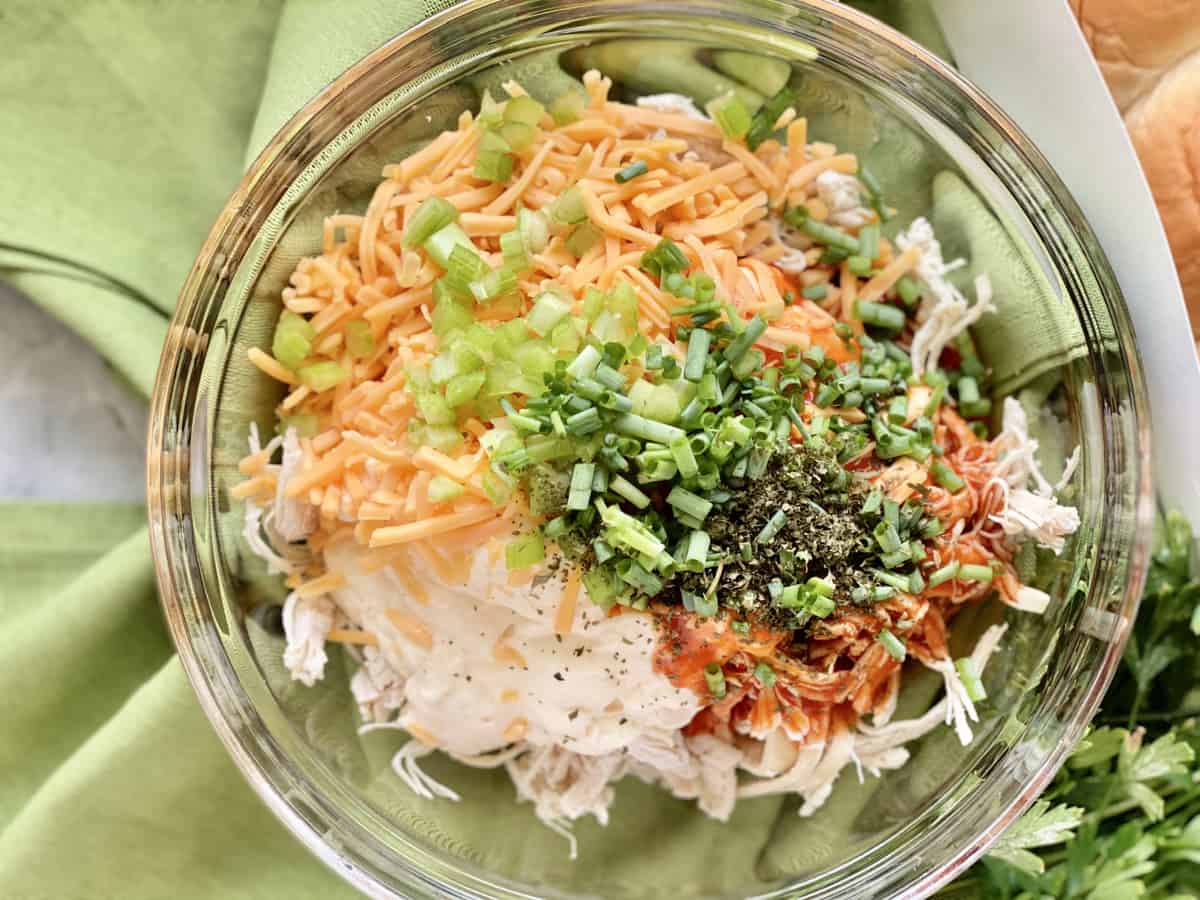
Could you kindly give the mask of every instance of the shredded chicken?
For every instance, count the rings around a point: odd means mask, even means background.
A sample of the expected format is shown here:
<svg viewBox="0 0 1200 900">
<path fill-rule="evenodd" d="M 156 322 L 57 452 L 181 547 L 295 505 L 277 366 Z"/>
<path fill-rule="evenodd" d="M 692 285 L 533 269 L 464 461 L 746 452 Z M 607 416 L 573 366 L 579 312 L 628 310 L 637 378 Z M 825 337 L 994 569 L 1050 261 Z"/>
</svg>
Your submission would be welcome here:
<svg viewBox="0 0 1200 900">
<path fill-rule="evenodd" d="M 915 246 L 922 252 L 915 271 L 923 286 L 923 300 L 917 314 L 919 325 L 913 336 L 911 350 L 914 373 L 918 375 L 936 367 L 943 350 L 960 334 L 973 325 L 986 313 L 996 311 L 991 299 L 991 284 L 986 274 L 975 278 L 976 301 L 973 305 L 944 277 L 965 264 L 962 259 L 947 263 L 943 260 L 941 247 L 928 220 L 922 217 L 914 220 L 908 229 L 897 236 L 896 244 L 902 251 Z"/>
<path fill-rule="evenodd" d="M 855 176 L 828 170 L 817 175 L 816 182 L 818 196 L 826 205 L 829 211 L 826 221 L 832 225 L 848 228 L 856 228 L 867 224 L 873 217 L 873 211 L 862 204 L 863 187 Z"/>
<path fill-rule="evenodd" d="M 325 595 L 303 598 L 293 592 L 288 595 L 283 608 L 282 618 L 286 639 L 283 661 L 292 677 L 307 686 L 311 686 L 323 677 L 327 658 L 325 647 L 327 636 L 333 625 L 335 610 L 333 602 Z"/>
<path fill-rule="evenodd" d="M 360 714 L 365 722 L 387 722 L 394 718 L 395 714 L 403 708 L 405 679 L 390 664 L 384 654 L 375 647 L 368 646 L 363 649 L 363 662 L 352 678 L 350 684 L 351 691 L 358 705 Z"/>
<path fill-rule="evenodd" d="M 638 107 L 647 108 L 658 112 L 681 115 L 698 119 L 708 118 L 695 104 L 690 96 L 674 93 L 662 93 L 640 96 L 636 102 Z"/>
</svg>

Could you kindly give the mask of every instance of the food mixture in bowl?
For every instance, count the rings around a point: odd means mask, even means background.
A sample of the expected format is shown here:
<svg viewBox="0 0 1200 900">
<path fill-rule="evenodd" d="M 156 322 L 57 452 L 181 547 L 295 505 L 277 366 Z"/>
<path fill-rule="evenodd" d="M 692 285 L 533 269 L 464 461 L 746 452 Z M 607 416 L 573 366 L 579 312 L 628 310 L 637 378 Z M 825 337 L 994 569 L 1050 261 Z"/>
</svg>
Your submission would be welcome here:
<svg viewBox="0 0 1200 900">
<path fill-rule="evenodd" d="M 306 685 L 322 677 L 329 643 L 343 644 L 359 663 L 350 685 L 365 728 L 401 728 L 413 737 L 394 758 L 395 773 L 420 795 L 456 800 L 453 788 L 424 774 L 419 759 L 436 749 L 469 766 L 503 767 L 542 821 L 570 838 L 570 822 L 585 814 L 606 822 L 616 780 L 635 774 L 725 820 L 740 797 L 795 793 L 812 814 L 847 766 L 861 776 L 905 765 L 908 743 L 944 724 L 969 743 L 988 657 L 1003 650 L 1003 627 L 987 628 L 968 657 L 952 659 L 946 639 L 959 610 L 988 600 L 1038 615 L 1050 597 L 1020 580 L 1038 547 L 1058 552 L 1080 521 L 1038 469 L 1022 406 L 1010 397 L 995 411 L 970 329 L 992 307 L 986 275 L 959 287 L 927 220 L 895 223 L 878 185 L 852 154 L 812 141 L 787 88 L 752 112 L 733 94 L 698 109 L 683 95 L 644 96 L 634 106 L 608 100 L 609 79 L 589 71 L 583 88 L 544 107 L 514 83 L 413 155 L 389 164 L 366 212 L 327 218 L 322 253 L 300 261 L 286 289 L 271 352 L 251 350 L 254 365 L 288 385 L 276 435 L 263 444 L 255 431 L 242 466 L 247 544 L 287 581 L 285 664 Z M 918 719 L 892 720 L 908 657 L 942 675 L 945 696 Z"/>
</svg>

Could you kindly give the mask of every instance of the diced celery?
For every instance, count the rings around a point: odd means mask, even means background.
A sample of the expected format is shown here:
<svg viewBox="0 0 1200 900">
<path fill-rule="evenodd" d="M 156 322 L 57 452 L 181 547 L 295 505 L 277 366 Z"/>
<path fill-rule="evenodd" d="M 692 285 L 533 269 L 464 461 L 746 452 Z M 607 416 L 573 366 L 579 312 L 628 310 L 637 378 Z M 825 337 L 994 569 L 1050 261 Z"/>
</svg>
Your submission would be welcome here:
<svg viewBox="0 0 1200 900">
<path fill-rule="evenodd" d="M 416 400 L 417 406 L 424 421 L 431 425 L 450 425 L 456 421 L 456 413 L 441 394 L 430 392 L 417 394 Z"/>
<path fill-rule="evenodd" d="M 301 316 L 289 310 L 283 310 L 275 328 L 272 345 L 272 353 L 277 360 L 289 369 L 296 369 L 308 355 L 311 349 L 311 344 L 315 337 L 315 331 L 310 323 Z"/>
<path fill-rule="evenodd" d="M 585 221 L 574 228 L 565 241 L 566 249 L 578 258 L 583 256 L 601 239 L 602 235 L 599 229 L 589 221 Z"/>
<path fill-rule="evenodd" d="M 585 319 L 590 322 L 594 321 L 604 309 L 605 299 L 604 293 L 597 288 L 593 287 L 588 287 L 585 292 L 582 305 L 582 312 Z"/>
<path fill-rule="evenodd" d="M 479 147 L 479 152 L 495 152 L 506 153 L 511 149 L 506 141 L 496 130 L 488 130 L 482 136 Z"/>
<path fill-rule="evenodd" d="M 402 245 L 409 248 L 421 245 L 433 234 L 456 220 L 459 214 L 457 208 L 444 198 L 432 196 L 422 202 L 405 228 L 402 237 Z"/>
<path fill-rule="evenodd" d="M 752 116 L 740 99 L 735 94 L 731 93 L 712 100 L 706 105 L 706 109 L 712 119 L 716 122 L 727 137 L 736 139 L 744 136 L 749 129 L 752 122 Z"/>
<path fill-rule="evenodd" d="M 347 350 L 355 357 L 365 357 L 371 355 L 375 349 L 375 342 L 371 327 L 365 320 L 355 320 L 348 323 L 345 328 Z"/>
<path fill-rule="evenodd" d="M 457 244 L 452 249 L 448 257 L 446 266 L 447 276 L 453 286 L 469 285 L 473 281 L 483 276 L 488 270 L 487 266 L 473 246 Z"/>
<path fill-rule="evenodd" d="M 463 444 L 463 435 L 455 425 L 425 425 L 420 433 L 419 444 L 446 453 L 450 453 L 458 449 Z"/>
<path fill-rule="evenodd" d="M 559 222 L 567 224 L 576 224 L 586 220 L 587 215 L 581 190 L 577 185 L 573 185 L 562 193 L 550 206 L 549 211 L 550 217 Z"/>
<path fill-rule="evenodd" d="M 518 96 L 509 100 L 505 107 L 503 117 L 506 122 L 520 123 L 531 127 L 539 124 L 545 111 L 543 105 L 530 96 Z"/>
<path fill-rule="evenodd" d="M 573 353 L 578 350 L 581 342 L 580 335 L 574 319 L 568 318 L 557 325 L 551 332 L 549 338 L 551 346 L 560 353 Z"/>
<path fill-rule="evenodd" d="M 433 233 L 423 244 L 424 249 L 435 262 L 444 269 L 448 267 L 450 256 L 456 246 L 463 246 L 470 250 L 475 251 L 475 247 L 463 229 L 454 222 Z"/>
<path fill-rule="evenodd" d="M 550 291 L 546 291 L 539 295 L 527 317 L 528 327 L 541 336 L 545 336 L 570 313 L 571 309 L 570 303 Z"/>
<path fill-rule="evenodd" d="M 517 227 L 522 236 L 527 253 L 534 254 L 541 253 L 547 245 L 549 240 L 549 225 L 546 215 L 539 211 L 532 211 L 522 207 L 517 212 Z"/>
<path fill-rule="evenodd" d="M 451 378 L 445 387 L 445 398 L 448 405 L 452 407 L 458 407 L 474 399 L 484 384 L 486 377 L 485 372 L 477 371 L 457 375 Z"/>
<path fill-rule="evenodd" d="M 465 491 L 462 485 L 443 475 L 436 475 L 431 479 L 427 488 L 427 497 L 431 503 L 441 503 L 456 498 Z"/>
<path fill-rule="evenodd" d="M 501 506 L 508 502 L 514 488 L 514 481 L 506 475 L 498 472 L 490 467 L 483 475 L 481 480 L 483 488 L 489 499 L 494 505 Z"/>
<path fill-rule="evenodd" d="M 430 362 L 428 371 L 433 385 L 444 385 L 460 372 L 457 362 L 449 351 L 443 351 L 433 358 Z"/>
<path fill-rule="evenodd" d="M 432 316 L 432 329 L 437 336 L 442 337 L 451 332 L 457 330 L 466 331 L 474 322 L 474 317 L 471 311 L 461 304 L 448 298 L 443 298 L 435 307 Z"/>
<path fill-rule="evenodd" d="M 632 412 L 643 417 L 670 424 L 678 420 L 681 408 L 679 397 L 669 385 L 655 385 L 640 379 L 633 383 L 628 393 L 632 406 Z"/>
<path fill-rule="evenodd" d="M 289 428 L 294 428 L 298 437 L 313 437 L 317 434 L 318 423 L 316 415 L 309 413 L 302 413 L 293 415 L 281 417 L 277 427 L 277 432 L 284 435 Z"/>
<path fill-rule="evenodd" d="M 533 126 L 518 122 L 506 122 L 499 127 L 499 133 L 514 151 L 519 153 L 525 150 L 533 143 L 535 136 L 535 130 Z"/>
<path fill-rule="evenodd" d="M 526 375 L 540 379 L 543 374 L 553 371 L 555 362 L 557 357 L 551 348 L 541 341 L 527 341 L 514 349 L 513 354 L 513 359 L 521 368 L 522 372 Z"/>
<path fill-rule="evenodd" d="M 539 530 L 513 539 L 505 547 L 506 567 L 511 570 L 526 568 L 539 562 L 545 558 L 545 549 L 544 540 Z"/>
<path fill-rule="evenodd" d="M 529 262 L 523 237 L 519 229 L 500 235 L 499 241 L 502 253 L 504 267 L 514 272 L 523 271 L 529 267 Z"/>
<path fill-rule="evenodd" d="M 584 97 L 578 90 L 570 90 L 551 101 L 549 111 L 556 124 L 560 126 L 571 124 L 581 118 L 586 102 Z"/>
<path fill-rule="evenodd" d="M 339 364 L 331 361 L 323 361 L 299 368 L 296 373 L 301 383 L 318 393 L 331 389 L 346 379 L 350 373 Z"/>
<path fill-rule="evenodd" d="M 480 124 L 487 127 L 497 124 L 502 121 L 503 111 L 503 106 L 495 101 L 489 91 L 485 90 L 481 100 L 480 110 L 476 120 Z"/>
<path fill-rule="evenodd" d="M 484 180 L 495 182 L 507 182 L 511 177 L 513 165 L 513 158 L 509 153 L 496 150 L 480 150 L 477 155 L 473 175 Z"/>
<path fill-rule="evenodd" d="M 447 351 L 453 360 L 457 373 L 463 373 L 477 370 L 485 364 L 486 359 L 472 340 L 472 330 L 479 326 L 473 326 L 465 335 L 452 343 Z"/>
</svg>

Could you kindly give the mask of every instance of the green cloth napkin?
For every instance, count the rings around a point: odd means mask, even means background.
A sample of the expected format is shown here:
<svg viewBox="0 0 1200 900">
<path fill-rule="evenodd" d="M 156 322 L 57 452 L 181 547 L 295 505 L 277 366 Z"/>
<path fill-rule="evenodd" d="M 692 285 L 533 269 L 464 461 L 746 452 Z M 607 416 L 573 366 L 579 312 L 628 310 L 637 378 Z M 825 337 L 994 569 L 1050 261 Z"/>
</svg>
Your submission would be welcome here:
<svg viewBox="0 0 1200 900">
<path fill-rule="evenodd" d="M 148 396 L 169 311 L 195 253 L 245 165 L 292 112 L 346 66 L 395 33 L 448 5 L 444 0 L 208 0 L 201 4 L 153 4 L 130 0 L 12 0 L 0 18 L 6 53 L 0 63 L 0 151 L 0 274 L 91 342 L 121 376 Z M 6 712 L 0 750 L 0 894 L 17 898 L 339 897 L 353 892 L 294 842 L 239 777 L 199 711 L 161 624 L 141 509 L 122 506 L 7 504 L 0 506 L 0 684 Z M 1006 319 L 1020 321 L 1051 300 L 1000 227 L 954 175 L 931 181 L 941 163 L 918 154 L 910 136 L 879 134 L 870 160 L 886 184 L 928 183 L 897 205 L 960 221 L 964 250 L 993 271 L 1013 268 L 1012 283 L 1030 292 L 1002 298 Z M 392 736 L 358 742 L 344 760 L 347 772 L 394 800 L 398 820 L 422 810 L 459 828 L 469 856 L 515 867 L 534 864 L 548 877 L 594 877 L 594 891 L 608 873 L 603 866 L 581 875 L 527 840 L 529 813 L 479 772 L 469 775 L 491 805 L 493 820 L 469 819 L 443 803 L 435 814 L 401 793 L 385 766 Z M 758 877 L 787 873 L 800 863 L 789 848 L 830 842 L 803 822 L 779 817 L 780 800 L 744 805 L 722 840 L 710 824 L 674 835 L 663 856 L 720 855 L 729 885 L 752 876 L 754 849 L 768 845 Z M 579 836 L 608 857 L 614 877 L 636 878 L 639 870 L 619 864 L 688 807 L 637 784 L 622 787 L 623 798 L 657 814 L 604 831 L 582 822 Z M 313 709 L 313 725 L 345 732 L 354 713 L 343 692 L 346 661 L 335 655 L 328 683 L 310 691 L 284 682 L 276 636 L 251 628 L 264 666 L 284 701 Z M 919 0 L 863 3 L 945 53 L 928 11 Z M 813 126 L 834 140 L 863 136 L 863 124 L 821 109 L 813 96 Z M 852 786 L 836 815 L 847 830 L 872 793 Z M 542 61 L 525 73 L 544 87 L 567 77 Z M 430 771 L 460 785 L 464 770 L 433 760 Z M 1059 348 L 1025 348 L 1027 359 L 1062 360 Z M 994 366 L 1019 349 L 984 347 Z M 928 700 L 928 689 L 911 692 L 915 707 Z"/>
</svg>

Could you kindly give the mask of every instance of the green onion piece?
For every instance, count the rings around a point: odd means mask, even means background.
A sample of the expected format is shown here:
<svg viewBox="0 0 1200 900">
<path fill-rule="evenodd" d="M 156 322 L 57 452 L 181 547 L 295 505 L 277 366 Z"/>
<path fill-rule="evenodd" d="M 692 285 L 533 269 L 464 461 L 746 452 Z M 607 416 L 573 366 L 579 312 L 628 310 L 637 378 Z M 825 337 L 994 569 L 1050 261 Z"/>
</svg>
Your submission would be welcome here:
<svg viewBox="0 0 1200 900">
<path fill-rule="evenodd" d="M 508 543 L 505 548 L 506 568 L 510 570 L 524 569 L 541 561 L 545 558 L 545 547 L 543 535 L 537 530 L 528 534 L 515 538 Z"/>
<path fill-rule="evenodd" d="M 574 378 L 581 379 L 590 376 L 595 370 L 601 359 L 600 351 L 593 345 L 587 345 L 580 351 L 576 357 L 567 367 L 566 372 Z"/>
<path fill-rule="evenodd" d="M 556 125 L 561 126 L 570 124 L 578 120 L 582 115 L 585 105 L 584 97 L 577 90 L 570 90 L 551 101 L 549 111 Z"/>
<path fill-rule="evenodd" d="M 577 224 L 586 220 L 587 215 L 581 190 L 577 185 L 573 185 L 562 193 L 550 206 L 548 211 L 551 219 L 566 224 Z"/>
<path fill-rule="evenodd" d="M 651 274 L 661 282 L 668 275 L 685 271 L 689 265 L 689 260 L 680 248 L 670 238 L 664 238 L 651 250 L 644 253 L 639 263 L 639 267 Z"/>
<path fill-rule="evenodd" d="M 874 395 L 886 392 L 892 387 L 891 382 L 885 378 L 880 378 L 869 377 L 859 379 L 858 391 L 865 395 Z"/>
<path fill-rule="evenodd" d="M 702 571 L 705 567 L 711 542 L 710 536 L 704 530 L 693 530 L 689 535 L 683 548 L 683 566 L 690 571 Z"/>
<path fill-rule="evenodd" d="M 965 403 L 969 404 L 980 401 L 980 394 L 978 384 L 975 378 L 970 376 L 964 376 L 959 379 L 957 386 L 957 391 L 960 404 Z"/>
<path fill-rule="evenodd" d="M 753 344 L 765 331 L 767 327 L 766 321 L 760 315 L 756 315 L 746 323 L 743 329 L 723 351 L 723 356 L 732 365 L 745 356 Z"/>
<path fill-rule="evenodd" d="M 731 622 L 731 628 L 738 634 L 742 636 L 749 636 L 750 632 L 750 623 L 742 620 Z"/>
<path fill-rule="evenodd" d="M 953 494 L 959 492 L 965 487 L 965 481 L 951 468 L 940 460 L 936 460 L 930 465 L 930 470 L 936 482 L 946 490 Z"/>
<path fill-rule="evenodd" d="M 960 680 L 970 700 L 974 703 L 981 702 L 987 698 L 987 693 L 984 687 L 977 667 L 973 658 L 966 657 L 955 661 L 955 666 Z"/>
<path fill-rule="evenodd" d="M 648 441 L 652 441 L 669 446 L 672 441 L 687 435 L 682 429 L 646 418 L 632 413 L 628 413 L 618 417 L 614 422 L 613 427 L 617 433 L 626 435 Z"/>
<path fill-rule="evenodd" d="M 596 467 L 594 463 L 579 462 L 574 465 L 572 473 L 566 506 L 567 509 L 577 511 L 587 509 L 590 504 L 592 485 Z"/>
<path fill-rule="evenodd" d="M 307 386 L 316 393 L 320 393 L 336 386 L 349 377 L 349 371 L 337 363 L 329 361 L 323 361 L 299 368 L 296 373 L 301 383 Z"/>
<path fill-rule="evenodd" d="M 847 264 L 849 269 L 852 273 L 861 277 L 866 277 L 870 275 L 872 268 L 871 260 L 865 256 L 856 254 L 851 256 L 847 260 Z"/>
<path fill-rule="evenodd" d="M 883 629 L 877 636 L 878 641 L 882 644 L 887 652 L 898 662 L 904 662 L 907 654 L 906 648 L 903 642 L 898 638 L 888 629 Z"/>
<path fill-rule="evenodd" d="M 532 97 L 525 95 L 510 98 L 505 105 L 503 116 L 505 121 L 519 123 L 529 126 L 537 126 L 540 122 L 545 111 L 544 106 Z"/>
<path fill-rule="evenodd" d="M 676 484 L 667 495 L 666 502 L 675 509 L 702 522 L 712 510 L 713 504 L 709 501 Z"/>
<path fill-rule="evenodd" d="M 456 247 L 463 247 L 475 253 L 475 247 L 463 229 L 454 223 L 442 227 L 431 235 L 423 242 L 422 247 L 437 264 L 444 269 L 448 268 L 450 257 Z M 471 279 L 464 279 L 464 284 Z"/>
<path fill-rule="evenodd" d="M 711 332 L 703 328 L 693 328 L 689 336 L 686 359 L 683 369 L 683 376 L 686 380 L 698 383 L 703 376 L 711 339 Z"/>
<path fill-rule="evenodd" d="M 821 618 L 825 618 L 835 610 L 836 606 L 834 602 L 831 598 L 818 595 L 809 594 L 804 608 L 812 615 Z"/>
<path fill-rule="evenodd" d="M 836 586 L 830 580 L 818 577 L 810 577 L 806 583 L 806 588 L 810 591 L 819 596 L 826 597 L 832 597 Z"/>
<path fill-rule="evenodd" d="M 625 499 L 639 509 L 646 509 L 650 504 L 650 498 L 635 485 L 620 475 L 614 475 L 610 478 L 609 490 Z"/>
<path fill-rule="evenodd" d="M 504 183 L 511 178 L 513 166 L 513 158 L 509 153 L 496 150 L 480 150 L 477 155 L 472 175 L 486 181 Z"/>
<path fill-rule="evenodd" d="M 828 290 L 828 285 L 823 284 L 816 284 L 806 287 L 801 290 L 801 294 L 804 298 L 815 301 L 822 300 L 827 296 Z"/>
<path fill-rule="evenodd" d="M 894 588 L 890 586 L 876 586 L 871 593 L 871 599 L 878 603 L 894 597 L 896 592 Z"/>
<path fill-rule="evenodd" d="M 733 139 L 739 139 L 746 135 L 752 124 L 752 119 L 750 113 L 740 99 L 732 92 L 715 99 L 706 104 L 706 109 L 709 115 L 718 125 L 726 136 Z"/>
<path fill-rule="evenodd" d="M 584 436 L 599 430 L 603 427 L 603 422 L 596 407 L 591 407 L 568 417 L 565 422 L 568 433 L 577 436 Z"/>
<path fill-rule="evenodd" d="M 858 239 L 842 230 L 806 216 L 795 223 L 799 227 L 815 241 L 841 253 L 845 255 L 857 254 L 859 247 Z"/>
<path fill-rule="evenodd" d="M 601 362 L 595 369 L 593 373 L 594 379 L 606 388 L 613 390 L 620 390 L 624 388 L 625 380 L 618 370 L 606 362 Z M 648 387 L 653 387 L 647 382 L 640 382 Z"/>
<path fill-rule="evenodd" d="M 600 239 L 602 235 L 599 229 L 590 222 L 585 221 L 574 228 L 564 243 L 566 249 L 578 258 L 583 257 Z"/>
<path fill-rule="evenodd" d="M 908 403 L 907 396 L 902 394 L 895 397 L 890 401 L 888 408 L 887 416 L 890 423 L 899 425 L 904 423 L 907 419 L 908 413 Z"/>
<path fill-rule="evenodd" d="M 942 584 L 958 577 L 961 567 L 960 561 L 954 561 L 933 572 L 928 579 L 928 583 L 930 587 L 936 587 Z"/>
<path fill-rule="evenodd" d="M 958 577 L 960 580 L 980 582 L 991 582 L 994 576 L 994 571 L 990 566 L 969 564 L 961 566 Z"/>
<path fill-rule="evenodd" d="M 648 164 L 643 160 L 636 160 L 623 168 L 614 175 L 614 181 L 619 184 L 624 184 L 644 174 L 648 171 Z"/>
<path fill-rule="evenodd" d="M 865 324 L 896 331 L 902 329 L 906 320 L 903 310 L 893 305 L 858 299 L 855 303 L 855 316 Z"/>
<path fill-rule="evenodd" d="M 406 226 L 402 235 L 401 243 L 403 247 L 410 248 L 421 245 L 436 232 L 457 220 L 459 212 L 453 204 L 441 197 L 432 196 L 426 199 L 418 207 L 412 218 Z"/>
<path fill-rule="evenodd" d="M 917 303 L 920 300 L 921 294 L 920 288 L 916 281 L 905 274 L 896 282 L 896 287 L 899 297 L 905 306 L 911 310 Z"/>
<path fill-rule="evenodd" d="M 875 570 L 874 574 L 880 581 L 894 588 L 899 591 L 908 591 L 909 587 L 909 577 L 886 571 Z M 905 559 L 907 560 L 909 554 L 905 553 Z"/>
<path fill-rule="evenodd" d="M 572 304 L 550 291 L 545 291 L 537 297 L 532 308 L 526 318 L 527 325 L 537 334 L 544 337 L 557 325 L 570 314 Z"/>
<path fill-rule="evenodd" d="M 530 254 L 542 253 L 549 241 L 549 225 L 546 215 L 539 211 L 532 211 L 521 207 L 517 213 L 517 227 L 523 239 L 526 252 Z"/>
<path fill-rule="evenodd" d="M 879 224 L 873 223 L 863 227 L 860 231 L 858 237 L 859 246 L 858 253 L 870 263 L 878 257 L 881 232 Z"/>
<path fill-rule="evenodd" d="M 431 503 L 441 503 L 461 495 L 465 491 L 462 485 L 442 475 L 436 475 L 430 481 L 427 488 L 427 497 Z"/>
<path fill-rule="evenodd" d="M 753 116 L 745 137 L 747 146 L 753 151 L 773 133 L 775 124 L 779 118 L 796 100 L 795 92 L 789 87 L 785 86 L 782 90 L 766 101 Z"/>
<path fill-rule="evenodd" d="M 603 564 L 615 556 L 615 552 L 611 546 L 604 539 L 596 538 L 592 544 L 597 562 Z"/>
<path fill-rule="evenodd" d="M 669 447 L 680 476 L 685 479 L 694 478 L 700 471 L 698 463 L 690 441 L 687 437 L 672 440 Z"/>
<path fill-rule="evenodd" d="M 723 699 L 726 694 L 726 684 L 724 674 L 721 667 L 718 663 L 714 662 L 706 666 L 704 672 L 707 685 L 713 698 L 717 700 Z"/>
<path fill-rule="evenodd" d="M 649 572 L 637 562 L 626 557 L 619 560 L 616 564 L 616 572 L 622 580 L 644 593 L 650 596 L 656 595 L 662 591 L 663 583 L 661 579 Z"/>
<path fill-rule="evenodd" d="M 896 527 L 891 523 L 887 521 L 882 521 L 874 529 L 873 534 L 877 542 L 885 553 L 893 553 L 900 549 L 901 543 Z"/>
<path fill-rule="evenodd" d="M 772 668 L 765 662 L 759 662 L 755 668 L 754 673 L 755 679 L 766 688 L 770 688 L 774 686 L 776 681 L 776 674 Z"/>
<path fill-rule="evenodd" d="M 786 514 L 781 510 L 777 510 L 763 527 L 755 538 L 755 542 L 760 544 L 771 542 L 782 528 L 786 522 Z"/>
</svg>

